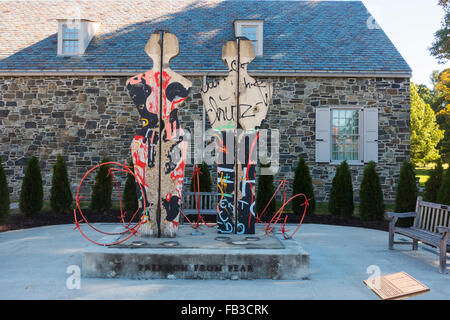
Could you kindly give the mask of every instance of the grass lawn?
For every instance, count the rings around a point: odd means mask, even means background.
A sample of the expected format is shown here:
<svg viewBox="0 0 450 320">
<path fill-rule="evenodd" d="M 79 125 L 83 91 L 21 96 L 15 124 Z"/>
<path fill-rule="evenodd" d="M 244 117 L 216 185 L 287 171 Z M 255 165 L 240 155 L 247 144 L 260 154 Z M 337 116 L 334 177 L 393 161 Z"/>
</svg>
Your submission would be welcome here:
<svg viewBox="0 0 450 320">
<path fill-rule="evenodd" d="M 418 167 L 415 169 L 416 175 L 416 177 L 419 178 L 419 182 L 421 187 L 424 187 L 426 182 L 429 178 L 432 168 L 428 167 Z M 445 164 L 444 163 L 443 168 L 446 169 L 449 167 L 449 164 Z"/>
<path fill-rule="evenodd" d="M 429 179 L 430 173 L 432 170 L 433 169 L 418 168 L 417 167 L 415 171 L 416 173 L 416 177 L 419 178 L 419 182 L 421 187 L 424 187 L 428 179 Z"/>
<path fill-rule="evenodd" d="M 317 215 L 330 215 L 330 214 L 328 210 L 328 202 L 316 202 L 316 205 L 314 214 Z M 385 206 L 385 211 L 394 211 L 395 204 L 391 203 L 386 203 Z M 355 210 L 353 216 L 358 217 L 359 217 L 359 204 L 355 203 Z M 288 204 L 283 211 L 285 213 L 292 214 L 292 210 L 289 204 Z M 278 201 L 277 200 L 276 206 L 277 210 L 281 207 L 282 203 Z"/>
</svg>

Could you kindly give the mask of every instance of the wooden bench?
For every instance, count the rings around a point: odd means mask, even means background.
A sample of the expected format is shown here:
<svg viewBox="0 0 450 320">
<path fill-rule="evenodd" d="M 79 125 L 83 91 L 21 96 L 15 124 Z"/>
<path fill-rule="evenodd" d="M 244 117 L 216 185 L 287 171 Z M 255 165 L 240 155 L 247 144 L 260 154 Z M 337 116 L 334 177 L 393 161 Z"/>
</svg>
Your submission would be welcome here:
<svg viewBox="0 0 450 320">
<path fill-rule="evenodd" d="M 415 212 L 397 213 L 391 212 L 387 212 L 387 216 L 392 219 L 389 225 L 389 249 L 393 249 L 393 244 L 412 244 L 412 249 L 417 251 L 418 245 L 418 240 L 439 249 L 440 263 L 440 273 L 446 273 L 446 253 L 450 251 L 450 221 L 449 206 L 423 201 L 422 197 L 418 197 Z M 414 217 L 413 227 L 405 228 L 394 226 L 399 218 L 407 218 Z M 394 234 L 396 233 L 412 238 L 412 242 L 394 242 Z"/>
<path fill-rule="evenodd" d="M 196 203 L 196 198 L 199 197 L 199 206 L 201 215 L 213 215 L 217 214 L 217 194 L 213 192 L 201 192 L 197 193 L 191 192 L 184 192 L 182 200 L 182 212 L 186 215 L 198 214 Z"/>
</svg>

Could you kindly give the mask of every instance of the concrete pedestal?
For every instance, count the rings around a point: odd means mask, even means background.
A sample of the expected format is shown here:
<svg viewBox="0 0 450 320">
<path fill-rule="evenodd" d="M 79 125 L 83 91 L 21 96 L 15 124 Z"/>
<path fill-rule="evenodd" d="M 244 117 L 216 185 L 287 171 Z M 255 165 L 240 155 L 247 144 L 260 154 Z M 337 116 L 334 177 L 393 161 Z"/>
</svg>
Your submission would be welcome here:
<svg viewBox="0 0 450 320">
<path fill-rule="evenodd" d="M 82 276 L 87 277 L 112 278 L 147 279 L 277 279 L 282 280 L 307 279 L 309 275 L 309 254 L 302 249 L 297 241 L 291 239 L 285 240 L 280 233 L 264 234 L 263 225 L 256 225 L 256 235 L 228 235 L 218 234 L 215 228 L 211 228 L 204 226 L 195 230 L 188 225 L 181 225 L 176 238 L 152 238 L 135 236 L 120 244 L 115 246 L 104 247 L 92 244 L 84 250 L 82 260 Z M 103 239 L 102 243 L 112 243 L 120 238 L 119 236 L 108 236 Z"/>
</svg>

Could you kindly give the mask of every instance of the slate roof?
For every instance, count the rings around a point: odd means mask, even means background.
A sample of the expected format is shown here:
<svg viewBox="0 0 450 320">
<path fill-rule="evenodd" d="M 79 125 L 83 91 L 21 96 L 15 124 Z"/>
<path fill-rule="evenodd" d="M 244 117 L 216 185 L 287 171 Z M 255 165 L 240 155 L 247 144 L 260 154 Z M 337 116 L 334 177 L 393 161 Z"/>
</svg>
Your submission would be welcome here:
<svg viewBox="0 0 450 320">
<path fill-rule="evenodd" d="M 227 70 L 220 57 L 223 44 L 234 36 L 233 21 L 237 19 L 264 19 L 264 55 L 255 59 L 249 66 L 249 71 L 272 72 L 333 72 L 410 73 L 411 69 L 384 32 L 380 29 L 368 28 L 367 24 L 370 14 L 361 1 L 221 1 L 217 0 L 199 1 L 86 0 L 72 1 L 58 1 L 52 0 L 30 1 L 0 1 L 0 72 L 15 71 L 100 71 L 117 72 L 135 70 L 143 71 L 151 69 L 152 63 L 144 51 L 144 47 L 153 30 L 166 29 L 177 35 L 180 45 L 180 54 L 172 62 L 172 68 L 179 71 L 198 71 Z M 57 56 L 57 19 L 71 17 L 71 12 L 76 12 L 84 18 L 100 22 L 100 28 L 81 58 Z"/>
</svg>

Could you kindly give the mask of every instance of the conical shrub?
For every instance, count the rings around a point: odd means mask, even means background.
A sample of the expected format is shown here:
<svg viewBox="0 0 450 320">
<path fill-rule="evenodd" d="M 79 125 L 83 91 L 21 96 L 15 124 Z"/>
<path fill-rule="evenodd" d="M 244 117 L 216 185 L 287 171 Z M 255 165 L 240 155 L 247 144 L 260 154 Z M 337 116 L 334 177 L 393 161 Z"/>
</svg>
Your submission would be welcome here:
<svg viewBox="0 0 450 320">
<path fill-rule="evenodd" d="M 198 176 L 198 182 L 199 192 L 211 192 L 212 190 L 212 183 L 210 171 L 208 165 L 204 162 L 199 166 L 200 172 Z M 195 175 L 192 180 L 190 187 L 190 191 L 193 192 L 196 190 L 197 186 L 197 176 Z M 195 185 L 195 190 L 194 188 Z"/>
<path fill-rule="evenodd" d="M 337 166 L 336 169 L 335 176 L 333 177 L 332 184 L 330 191 L 328 205 L 328 211 L 333 215 L 338 216 L 340 212 L 339 210 L 338 197 L 338 182 L 340 174 L 340 166 Z"/>
<path fill-rule="evenodd" d="M 315 203 L 314 190 L 313 186 L 309 168 L 305 160 L 301 156 L 300 158 L 295 171 L 293 183 L 293 196 L 299 194 L 303 194 L 309 199 L 309 205 L 307 210 L 307 214 L 313 214 L 315 209 Z M 301 205 L 304 203 L 304 199 L 301 195 L 292 200 L 292 207 L 293 213 L 299 215 L 303 213 L 304 209 Z"/>
<path fill-rule="evenodd" d="M 437 200 L 438 203 L 443 204 L 450 205 L 450 165 L 445 171 L 444 175 L 443 176 L 442 183 L 438 191 Z"/>
<path fill-rule="evenodd" d="M 60 214 L 66 212 L 70 212 L 72 205 L 73 197 L 71 192 L 66 163 L 61 155 L 58 155 L 56 163 L 53 168 L 52 184 L 50 192 L 50 204 L 53 212 Z"/>
<path fill-rule="evenodd" d="M 27 217 L 34 217 L 38 215 L 43 206 L 43 192 L 42 177 L 39 165 L 39 160 L 35 157 L 33 157 L 28 160 L 25 175 L 23 179 L 20 196 L 19 205 L 21 212 Z"/>
<path fill-rule="evenodd" d="M 330 197 L 328 207 L 331 214 L 345 218 L 349 218 L 353 215 L 354 209 L 353 189 L 351 173 L 347 162 L 343 161 L 338 167 L 334 178 L 332 182 L 332 187 L 330 191 Z"/>
<path fill-rule="evenodd" d="M 4 222 L 8 218 L 10 202 L 9 191 L 5 172 L 2 165 L 2 159 L 0 156 L 0 222 Z"/>
<path fill-rule="evenodd" d="M 442 182 L 444 171 L 443 167 L 441 162 L 437 162 L 436 166 L 430 173 L 429 178 L 425 184 L 425 187 L 423 193 L 423 197 L 425 201 L 437 203 L 438 192 Z"/>
<path fill-rule="evenodd" d="M 273 195 L 275 190 L 273 185 L 274 181 L 273 175 L 265 175 L 259 174 L 257 184 L 257 189 L 255 203 L 256 210 L 256 214 L 259 215 L 261 214 L 266 206 L 269 202 Z M 275 196 L 267 207 L 264 213 L 264 217 L 270 217 L 274 215 L 276 207 Z M 269 168 L 271 164 L 264 165 L 260 163 L 260 168 Z"/>
<path fill-rule="evenodd" d="M 134 212 L 136 212 L 138 208 L 138 204 L 137 189 L 139 187 L 136 182 L 134 177 L 130 172 L 129 174 L 128 172 L 126 181 L 122 198 L 123 208 L 128 214 L 134 214 Z M 133 167 L 129 168 L 134 172 L 134 168 Z M 130 161 L 131 166 L 134 163 Z"/>
<path fill-rule="evenodd" d="M 91 196 L 90 209 L 97 212 L 107 212 L 111 208 L 112 204 L 112 177 L 109 173 L 109 165 L 104 165 L 99 167 L 95 178 L 95 182 Z M 102 163 L 110 162 L 108 158 L 103 158 Z"/>
<path fill-rule="evenodd" d="M 359 210 L 361 219 L 371 221 L 384 219 L 384 209 L 385 209 L 382 189 L 379 176 L 376 171 L 376 164 L 374 161 L 370 161 L 365 167 L 359 193 L 360 199 L 360 205 Z"/>
<path fill-rule="evenodd" d="M 416 208 L 417 197 L 418 195 L 418 190 L 415 177 L 415 172 L 413 164 L 405 159 L 400 170 L 400 175 L 398 184 L 396 192 L 395 203 L 395 212 L 414 212 Z M 403 227 L 409 227 L 412 225 L 414 218 L 404 218 L 398 220 L 397 225 Z"/>
</svg>

